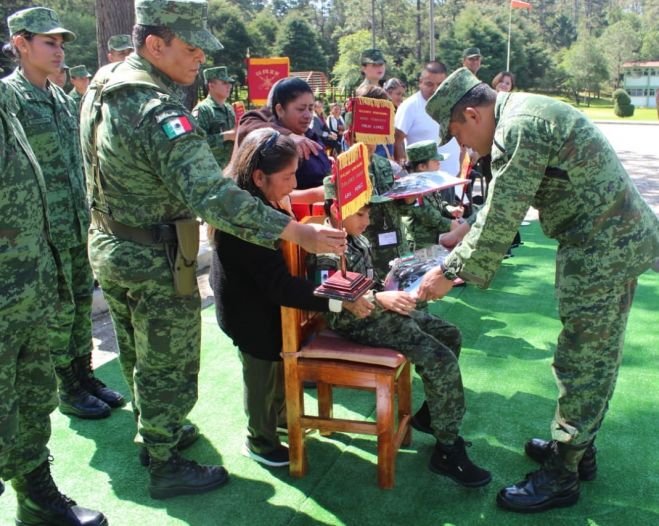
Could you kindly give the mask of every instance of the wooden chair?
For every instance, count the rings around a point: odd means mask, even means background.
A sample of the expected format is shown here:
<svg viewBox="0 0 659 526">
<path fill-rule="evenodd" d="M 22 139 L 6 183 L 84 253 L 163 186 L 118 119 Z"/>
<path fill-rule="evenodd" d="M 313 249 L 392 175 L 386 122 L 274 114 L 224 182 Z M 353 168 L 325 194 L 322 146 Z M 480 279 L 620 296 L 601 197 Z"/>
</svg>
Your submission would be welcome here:
<svg viewBox="0 0 659 526">
<path fill-rule="evenodd" d="M 323 314 L 282 307 L 283 358 L 284 362 L 290 465 L 290 474 L 296 478 L 306 475 L 307 465 L 304 444 L 304 429 L 318 429 L 323 435 L 333 431 L 377 435 L 378 459 L 378 483 L 381 488 L 388 489 L 394 487 L 396 454 L 401 445 L 408 445 L 411 441 L 411 371 L 409 361 L 401 354 L 391 349 L 370 347 L 353 343 L 324 328 Z M 376 396 L 376 423 L 371 422 L 333 418 L 332 390 L 334 386 L 373 390 Z M 304 251 L 292 243 L 284 243 L 283 249 L 289 270 L 293 275 L 306 276 Z M 318 404 L 318 416 L 310 415 L 305 411 L 303 385 L 305 381 L 315 382 L 317 386 Z M 396 395 L 398 399 L 397 411 L 395 401 Z"/>
</svg>

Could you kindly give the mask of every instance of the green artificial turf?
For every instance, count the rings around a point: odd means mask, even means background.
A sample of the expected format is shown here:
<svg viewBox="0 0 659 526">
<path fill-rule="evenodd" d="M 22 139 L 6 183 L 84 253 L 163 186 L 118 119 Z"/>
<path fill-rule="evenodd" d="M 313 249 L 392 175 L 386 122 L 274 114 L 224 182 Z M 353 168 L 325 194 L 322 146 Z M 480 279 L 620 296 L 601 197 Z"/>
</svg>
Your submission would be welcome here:
<svg viewBox="0 0 659 526">
<path fill-rule="evenodd" d="M 536 467 L 522 452 L 523 441 L 533 436 L 547 436 L 557 393 L 549 364 L 559 328 L 553 294 L 554 244 L 541 235 L 537 222 L 521 229 L 524 243 L 511 259 L 504 261 L 491 288 L 484 291 L 471 286 L 454 290 L 449 297 L 430 306 L 433 311 L 462 327 L 465 343 L 460 361 L 466 390 L 467 410 L 462 434 L 473 443 L 469 456 L 493 472 L 493 482 L 484 489 L 468 490 L 430 472 L 426 466 L 435 440 L 415 431 L 412 445 L 398 454 L 395 490 L 381 491 L 376 484 L 376 446 L 374 437 L 338 434 L 326 439 L 312 434 L 307 440 L 309 472 L 304 479 L 292 479 L 285 468 L 269 470 L 238 454 L 245 434 L 240 365 L 234 348 L 217 327 L 212 306 L 203 312 L 203 345 L 199 401 L 189 417 L 205 435 L 185 455 L 206 463 L 223 463 L 232 475 L 227 486 L 209 494 L 154 501 L 146 494 L 147 472 L 137 462 L 132 414 L 129 407 L 115 412 L 110 419 L 95 422 L 75 420 L 54 412 L 51 449 L 55 459 L 52 470 L 61 489 L 83 505 L 103 510 L 112 526 L 224 525 L 228 526 L 377 525 L 481 525 L 494 526 L 573 525 L 578 526 L 659 525 L 659 457 L 656 446 L 658 401 L 657 298 L 659 291 L 659 274 L 647 273 L 641 277 L 627 332 L 625 356 L 615 395 L 598 439 L 600 469 L 596 481 L 583 484 L 579 505 L 528 517 L 498 510 L 494 502 L 497 491 Z M 375 407 L 371 393 L 339 391 L 337 413 L 371 416 Z M 0 499 L 0 525 L 12 524 L 15 501 L 10 487 Z M 97 371 L 109 385 L 125 387 L 115 359 Z M 422 382 L 414 377 L 414 406 L 422 401 Z M 307 392 L 307 401 L 314 402 L 314 391 Z"/>
</svg>

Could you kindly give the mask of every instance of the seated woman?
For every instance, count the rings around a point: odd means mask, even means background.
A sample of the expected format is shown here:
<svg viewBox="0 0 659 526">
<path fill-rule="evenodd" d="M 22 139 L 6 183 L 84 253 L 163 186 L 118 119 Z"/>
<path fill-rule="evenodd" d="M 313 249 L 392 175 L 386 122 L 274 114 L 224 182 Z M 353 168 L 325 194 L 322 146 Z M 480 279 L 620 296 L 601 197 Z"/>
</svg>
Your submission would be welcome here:
<svg viewBox="0 0 659 526">
<path fill-rule="evenodd" d="M 450 248 L 456 245 L 470 229 L 470 225 L 475 218 L 475 213 L 470 217 L 470 221 L 466 222 L 462 219 L 463 207 L 456 203 L 450 203 L 443 199 L 442 192 L 438 191 L 421 197 L 408 199 L 406 203 L 414 205 L 408 209 L 405 218 L 409 240 L 416 249 L 439 243 L 440 236 L 443 243 Z M 408 173 L 414 173 L 439 170 L 440 162 L 445 158 L 437 152 L 437 145 L 435 141 L 427 140 L 410 144 L 406 149 L 408 163 L 406 167 Z"/>
<path fill-rule="evenodd" d="M 514 90 L 515 86 L 515 82 L 514 75 L 510 72 L 506 71 L 502 71 L 497 74 L 493 79 L 491 84 L 494 89 L 498 92 L 510 92 Z"/>
<path fill-rule="evenodd" d="M 404 83 L 397 78 L 389 78 L 385 83 L 383 87 L 387 93 L 395 107 L 398 108 L 404 99 L 405 93 L 406 88 Z"/>
<path fill-rule="evenodd" d="M 326 154 L 323 142 L 310 128 L 314 114 L 314 105 L 315 99 L 311 87 L 304 80 L 294 77 L 290 77 L 279 81 L 274 85 L 270 95 L 267 109 L 248 112 L 240 121 L 238 142 L 240 142 L 247 132 L 264 127 L 272 127 L 283 134 L 305 139 L 314 143 L 318 148 L 316 152 L 305 155 L 301 158 L 296 173 L 297 189 L 292 193 L 291 197 L 293 204 L 310 204 L 323 201 L 322 188 L 323 178 L 331 172 L 331 162 Z"/>
<path fill-rule="evenodd" d="M 218 324 L 238 348 L 243 368 L 244 390 L 244 409 L 248 419 L 247 437 L 242 454 L 272 468 L 289 464 L 288 449 L 280 443 L 276 429 L 279 423 L 285 424 L 285 408 L 283 382 L 283 368 L 280 355 L 282 344 L 280 305 L 316 311 L 340 310 L 344 308 L 358 316 L 368 315 L 373 308 L 365 299 L 350 303 L 314 297 L 314 283 L 290 275 L 285 264 L 282 252 L 251 244 L 224 232 L 214 230 L 209 237 L 214 240 L 210 281 L 214 292 Z M 228 171 L 239 186 L 262 200 L 266 205 L 285 212 L 284 202 L 296 185 L 295 175 L 298 165 L 298 156 L 295 142 L 269 127 L 253 132 L 246 137 Z"/>
</svg>

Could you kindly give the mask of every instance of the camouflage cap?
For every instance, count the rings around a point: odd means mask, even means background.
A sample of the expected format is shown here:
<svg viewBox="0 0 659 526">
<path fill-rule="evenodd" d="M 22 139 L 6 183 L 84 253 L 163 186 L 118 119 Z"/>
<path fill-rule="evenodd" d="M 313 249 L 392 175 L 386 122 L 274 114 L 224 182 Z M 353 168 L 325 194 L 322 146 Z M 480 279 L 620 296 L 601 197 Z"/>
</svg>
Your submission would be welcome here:
<svg viewBox="0 0 659 526">
<path fill-rule="evenodd" d="M 74 33 L 62 27 L 60 21 L 56 12 L 50 9 L 42 7 L 37 7 L 20 10 L 8 17 L 7 22 L 11 36 L 21 31 L 27 31 L 31 33 L 47 35 L 52 35 L 61 34 L 65 42 L 69 42 L 75 40 L 76 36 Z"/>
<path fill-rule="evenodd" d="M 370 64 L 387 64 L 383 54 L 381 50 L 375 48 L 371 48 L 363 51 L 361 55 L 361 65 Z"/>
<path fill-rule="evenodd" d="M 176 36 L 188 44 L 202 49 L 206 52 L 213 52 L 223 49 L 222 45 L 214 35 L 208 30 L 207 21 L 208 4 L 206 0 L 135 0 L 136 24 L 166 27 L 172 30 Z"/>
<path fill-rule="evenodd" d="M 90 77 L 92 76 L 87 70 L 85 65 L 80 65 L 69 68 L 69 76 L 73 78 Z"/>
<path fill-rule="evenodd" d="M 235 79 L 228 75 L 227 67 L 223 66 L 219 66 L 217 67 L 208 68 L 203 71 L 203 77 L 205 82 L 215 79 L 230 83 L 234 83 L 237 81 Z"/>
<path fill-rule="evenodd" d="M 423 141 L 419 141 L 409 145 L 406 149 L 407 158 L 411 162 L 426 162 L 432 160 L 444 161 L 448 156 L 437 152 L 437 143 L 432 140 L 425 140 Z"/>
<path fill-rule="evenodd" d="M 476 56 L 480 57 L 481 55 L 480 49 L 476 47 L 472 47 L 465 49 L 463 52 L 463 59 L 465 58 L 469 58 L 476 57 Z"/>
<path fill-rule="evenodd" d="M 129 49 L 134 49 L 134 47 L 131 36 L 127 34 L 121 34 L 117 35 L 114 35 L 109 38 L 107 44 L 109 51 L 123 51 Z"/>
<path fill-rule="evenodd" d="M 426 107 L 426 111 L 434 120 L 440 124 L 440 144 L 443 145 L 451 139 L 449 128 L 451 113 L 453 108 L 460 100 L 465 95 L 473 88 L 482 83 L 469 69 L 463 67 L 458 69 L 445 79 L 428 101 Z"/>
</svg>

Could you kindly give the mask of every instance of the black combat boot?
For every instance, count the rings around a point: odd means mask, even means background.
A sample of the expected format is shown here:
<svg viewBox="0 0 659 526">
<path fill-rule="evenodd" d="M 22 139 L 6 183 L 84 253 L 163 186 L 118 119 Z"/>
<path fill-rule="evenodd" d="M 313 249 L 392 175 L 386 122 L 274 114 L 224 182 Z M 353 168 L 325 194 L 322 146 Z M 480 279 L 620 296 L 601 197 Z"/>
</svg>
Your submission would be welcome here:
<svg viewBox="0 0 659 526">
<path fill-rule="evenodd" d="M 228 472 L 221 466 L 205 466 L 181 457 L 176 451 L 167 461 L 160 461 L 151 459 L 149 467 L 150 480 L 149 489 L 150 496 L 155 499 L 164 499 L 181 495 L 204 493 L 225 484 L 228 480 Z"/>
<path fill-rule="evenodd" d="M 578 465 L 578 472 L 580 480 L 585 481 L 591 481 L 595 479 L 597 474 L 597 468 L 596 457 L 597 449 L 594 445 L 594 438 L 586 449 Z M 535 438 L 526 442 L 525 447 L 525 453 L 533 460 L 541 464 L 545 462 L 552 453 L 553 444 L 557 441 L 552 440 L 550 441 Z"/>
<path fill-rule="evenodd" d="M 184 450 L 191 446 L 200 437 L 197 427 L 191 424 L 184 424 L 181 429 L 181 437 L 176 447 L 178 451 Z M 150 457 L 147 449 L 145 446 L 141 446 L 139 452 L 139 460 L 141 465 L 145 467 L 149 466 L 150 462 Z"/>
<path fill-rule="evenodd" d="M 431 427 L 431 419 L 428 404 L 425 400 L 422 405 L 416 413 L 412 416 L 411 420 L 411 424 L 414 429 L 427 434 L 433 434 L 433 431 Z"/>
<path fill-rule="evenodd" d="M 532 513 L 545 511 L 550 509 L 574 505 L 579 500 L 580 488 L 578 473 L 567 469 L 570 457 L 576 454 L 577 448 L 568 448 L 565 444 L 554 443 L 550 449 L 551 453 L 543 464 L 542 468 L 526 475 L 525 479 L 511 486 L 501 489 L 497 496 L 497 505 L 503 508 L 520 513 Z"/>
<path fill-rule="evenodd" d="M 73 363 L 68 365 L 54 368 L 57 374 L 58 382 L 59 408 L 62 413 L 76 416 L 85 419 L 99 419 L 108 417 L 111 413 L 110 407 L 104 402 L 100 400 L 82 388 L 75 371 Z"/>
<path fill-rule="evenodd" d="M 468 457 L 466 451 L 466 446 L 471 446 L 471 442 L 465 442 L 462 437 L 458 437 L 454 444 L 449 446 L 437 442 L 435 449 L 431 457 L 429 467 L 433 472 L 444 475 L 461 485 L 470 488 L 483 486 L 487 484 L 491 481 L 491 476 L 490 472 L 475 465 Z"/>
<path fill-rule="evenodd" d="M 59 492 L 52 478 L 50 471 L 49 460 L 45 462 L 28 474 L 13 479 L 12 484 L 16 492 L 18 505 L 17 509 L 16 522 L 17 526 L 107 526 L 108 522 L 103 513 L 77 506 L 75 502 Z"/>
<path fill-rule="evenodd" d="M 3 481 L 0 480 L 0 497 L 4 492 L 4 485 Z"/>
<path fill-rule="evenodd" d="M 77 358 L 73 362 L 77 377 L 83 389 L 84 389 L 97 398 L 105 403 L 112 408 L 118 408 L 126 404 L 124 397 L 118 392 L 109 388 L 100 380 L 95 375 L 92 366 L 92 354 L 90 353 Z"/>
</svg>

